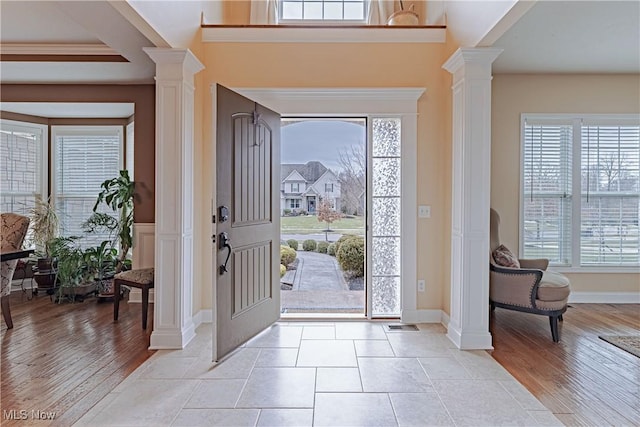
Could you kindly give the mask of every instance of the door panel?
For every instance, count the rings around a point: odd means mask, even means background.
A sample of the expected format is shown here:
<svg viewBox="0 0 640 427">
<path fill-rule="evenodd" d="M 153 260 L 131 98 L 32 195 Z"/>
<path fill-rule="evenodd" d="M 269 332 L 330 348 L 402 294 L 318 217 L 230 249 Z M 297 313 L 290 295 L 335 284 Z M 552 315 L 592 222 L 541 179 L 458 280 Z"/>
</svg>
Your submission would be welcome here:
<svg viewBox="0 0 640 427">
<path fill-rule="evenodd" d="M 215 273 L 217 278 L 215 305 L 216 324 L 214 333 L 216 342 L 214 358 L 219 359 L 271 324 L 278 320 L 280 311 L 279 276 L 279 200 L 280 180 L 279 173 L 280 115 L 228 89 L 218 85 L 217 92 L 216 178 L 217 198 L 216 203 L 218 207 L 225 206 L 228 210 L 228 220 L 217 222 L 217 256 Z M 224 244 L 227 238 L 230 246 Z"/>
</svg>

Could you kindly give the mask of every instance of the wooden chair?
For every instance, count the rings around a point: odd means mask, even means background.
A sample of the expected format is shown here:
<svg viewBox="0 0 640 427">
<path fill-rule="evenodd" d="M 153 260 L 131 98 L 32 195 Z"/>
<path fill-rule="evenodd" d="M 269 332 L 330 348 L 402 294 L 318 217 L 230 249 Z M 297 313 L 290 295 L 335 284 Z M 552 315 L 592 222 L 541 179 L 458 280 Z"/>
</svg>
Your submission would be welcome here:
<svg viewBox="0 0 640 427">
<path fill-rule="evenodd" d="M 149 289 L 154 287 L 154 268 L 147 268 L 145 269 L 138 269 L 126 271 L 116 274 L 114 278 L 114 322 L 118 321 L 119 308 L 119 304 L 121 296 L 121 286 L 127 286 L 141 289 L 142 293 L 142 328 L 147 329 L 148 304 L 149 298 Z"/>
</svg>

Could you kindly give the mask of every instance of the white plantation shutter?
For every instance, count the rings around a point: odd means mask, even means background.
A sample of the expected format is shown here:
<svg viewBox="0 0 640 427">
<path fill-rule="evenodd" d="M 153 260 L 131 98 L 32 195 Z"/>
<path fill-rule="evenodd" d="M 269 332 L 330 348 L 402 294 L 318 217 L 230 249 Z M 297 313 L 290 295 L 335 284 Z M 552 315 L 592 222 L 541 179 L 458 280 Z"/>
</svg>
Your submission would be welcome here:
<svg viewBox="0 0 640 427">
<path fill-rule="evenodd" d="M 580 251 L 581 265 L 640 265 L 639 237 L 638 229 L 640 182 L 640 127 L 636 126 L 606 125 L 602 126 L 587 124 L 581 127 L 581 179 L 582 183 L 581 236 Z"/>
<path fill-rule="evenodd" d="M 117 177 L 122 166 L 122 126 L 101 126 L 65 127 L 52 127 L 53 132 L 54 168 L 54 180 L 53 191 L 57 209 L 60 215 L 62 232 L 63 236 L 79 236 L 83 235 L 82 224 L 90 216 L 98 194 L 101 190 L 100 186 L 105 180 Z M 103 240 L 109 239 L 108 234 L 100 235 L 96 234 L 83 239 L 80 244 L 84 247 L 97 245 Z M 104 207 L 101 211 L 108 212 L 109 208 Z"/>
<path fill-rule="evenodd" d="M 526 121 L 524 127 L 523 172 L 524 201 L 523 250 L 521 255 L 525 258 L 547 258 L 555 264 L 567 265 L 571 264 L 571 252 L 572 182 L 571 169 L 573 132 L 571 123 L 561 123 L 547 122 L 533 123 Z"/>
<path fill-rule="evenodd" d="M 523 115 L 522 152 L 522 196 L 521 253 L 525 258 L 545 257 L 553 264 L 577 267 L 605 266 L 610 267 L 640 266 L 640 242 L 639 231 L 640 205 L 640 122 L 636 116 L 594 116 L 576 117 L 561 115 L 554 117 L 535 115 Z"/>
</svg>

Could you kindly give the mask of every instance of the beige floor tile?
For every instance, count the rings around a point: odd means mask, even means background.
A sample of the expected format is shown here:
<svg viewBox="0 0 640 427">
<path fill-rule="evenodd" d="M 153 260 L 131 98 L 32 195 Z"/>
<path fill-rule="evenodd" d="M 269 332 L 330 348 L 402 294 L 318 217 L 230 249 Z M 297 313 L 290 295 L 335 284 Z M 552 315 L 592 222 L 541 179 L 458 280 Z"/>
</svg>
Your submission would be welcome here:
<svg viewBox="0 0 640 427">
<path fill-rule="evenodd" d="M 413 358 L 359 358 L 358 361 L 361 377 L 364 392 L 425 392 L 434 391 L 431 383 L 417 359 Z"/>
<path fill-rule="evenodd" d="M 255 368 L 249 378 L 236 406 L 238 408 L 313 408 L 316 371 L 312 368 Z"/>
<path fill-rule="evenodd" d="M 200 381 L 193 394 L 184 407 L 187 408 L 207 409 L 218 408 L 234 408 L 236 403 L 247 380 L 239 379 L 211 379 Z"/>
<path fill-rule="evenodd" d="M 139 378 L 148 379 L 178 379 L 183 378 L 191 366 L 196 362 L 197 358 L 193 357 L 158 357 L 150 362 L 145 370 L 140 374 Z"/>
<path fill-rule="evenodd" d="M 453 421 L 442 403 L 437 393 L 432 392 L 428 393 L 391 393 L 389 394 L 399 427 L 448 426 L 454 426 Z"/>
<path fill-rule="evenodd" d="M 209 427 L 213 426 L 236 427 L 251 427 L 255 426 L 259 415 L 259 409 L 182 409 L 171 425 L 177 427 Z"/>
<path fill-rule="evenodd" d="M 119 394 L 114 392 L 111 392 L 96 404 L 75 423 L 72 425 L 75 427 L 93 427 L 96 425 L 93 421 L 96 416 L 116 398 L 117 398 Z"/>
<path fill-rule="evenodd" d="M 294 367 L 296 364 L 298 353 L 298 348 L 262 348 L 255 365 L 257 367 Z"/>
<path fill-rule="evenodd" d="M 511 380 L 514 378 L 502 366 L 485 351 L 479 350 L 467 351 L 451 350 L 451 354 L 466 368 L 472 378 L 478 379 L 499 380 Z"/>
<path fill-rule="evenodd" d="M 523 409 L 531 411 L 545 411 L 548 409 L 521 384 L 515 380 L 509 380 L 507 381 L 499 381 L 500 385 L 508 391 L 523 408 Z"/>
<path fill-rule="evenodd" d="M 335 327 L 336 331 L 336 339 L 341 340 L 345 339 L 349 340 L 354 339 L 367 340 L 371 339 L 376 340 L 380 339 L 382 340 L 386 339 L 386 334 L 384 333 L 383 324 L 374 322 L 344 322 L 342 323 L 336 323 Z"/>
<path fill-rule="evenodd" d="M 388 341 L 386 340 L 354 340 L 356 351 L 357 357 L 394 357 L 393 351 Z"/>
<path fill-rule="evenodd" d="M 303 340 L 300 345 L 297 363 L 297 367 L 356 367 L 357 363 L 354 344 L 352 340 Z"/>
<path fill-rule="evenodd" d="M 313 409 L 262 409 L 258 421 L 257 426 L 262 427 L 297 427 L 312 426 L 313 418 Z"/>
<path fill-rule="evenodd" d="M 302 337 L 303 340 L 308 339 L 328 339 L 330 340 L 335 339 L 335 328 L 332 324 L 331 326 L 304 326 Z"/>
<path fill-rule="evenodd" d="M 497 426 L 533 425 L 537 423 L 497 381 L 483 380 L 434 380 L 433 385 L 440 398 L 456 425 L 461 426 Z"/>
<path fill-rule="evenodd" d="M 242 348 L 227 358 L 216 364 L 212 362 L 210 358 L 198 358 L 184 375 L 184 378 L 205 379 L 217 378 L 238 379 L 244 379 L 248 378 L 253 368 L 260 353 L 260 349 L 256 348 Z"/>
<path fill-rule="evenodd" d="M 362 392 L 362 388 L 359 370 L 358 368 L 317 368 L 316 388 L 316 392 Z"/>
<path fill-rule="evenodd" d="M 300 343 L 303 327 L 299 326 L 282 326 L 278 324 L 275 324 L 253 338 L 246 343 L 246 347 L 298 347 Z"/>
<path fill-rule="evenodd" d="M 453 357 L 435 357 L 433 358 L 420 358 L 419 361 L 423 367 L 428 376 L 431 380 L 440 379 L 471 379 L 470 375 L 463 365 Z"/>
<path fill-rule="evenodd" d="M 389 342 L 392 347 L 394 352 L 397 357 L 444 357 L 449 355 L 449 349 L 452 345 L 444 335 L 421 333 L 393 333 L 387 334 Z"/>
<path fill-rule="evenodd" d="M 189 398 L 197 385 L 197 380 L 152 380 L 138 379 L 125 390 L 118 394 L 92 421 L 96 426 L 164 426 L 169 425 Z"/>
<path fill-rule="evenodd" d="M 539 426 L 549 426 L 554 427 L 563 426 L 564 424 L 554 416 L 554 414 L 547 410 L 541 411 L 528 411 L 529 415 L 537 422 Z"/>
<path fill-rule="evenodd" d="M 397 426 L 396 419 L 387 393 L 317 393 L 314 414 L 314 426 L 331 426 L 352 427 L 356 426 L 369 427 L 383 426 L 386 427 Z"/>
</svg>

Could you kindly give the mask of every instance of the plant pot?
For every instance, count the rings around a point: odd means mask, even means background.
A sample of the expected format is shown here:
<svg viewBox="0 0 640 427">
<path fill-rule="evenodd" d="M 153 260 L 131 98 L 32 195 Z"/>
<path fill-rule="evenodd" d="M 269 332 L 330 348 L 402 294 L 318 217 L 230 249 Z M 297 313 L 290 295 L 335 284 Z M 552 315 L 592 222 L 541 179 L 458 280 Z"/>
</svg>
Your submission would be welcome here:
<svg viewBox="0 0 640 427">
<path fill-rule="evenodd" d="M 53 270 L 55 270 L 56 264 L 56 260 L 53 258 L 38 258 L 37 261 L 37 267 L 38 271 L 44 273 L 49 272 Z"/>
<path fill-rule="evenodd" d="M 392 26 L 419 26 L 419 16 L 412 10 L 402 10 L 394 13 L 390 16 L 387 22 L 387 25 Z M 413 4 L 411 8 L 413 10 Z"/>
<path fill-rule="evenodd" d="M 33 276 L 37 284 L 39 289 L 50 289 L 55 287 L 56 283 L 56 273 L 54 270 L 53 272 L 49 270 L 50 271 L 40 271 L 34 272 Z"/>
<path fill-rule="evenodd" d="M 96 281 L 82 284 L 75 286 L 66 286 L 60 288 L 60 295 L 68 298 L 83 301 L 85 297 L 91 294 L 95 294 L 98 286 Z"/>
</svg>

